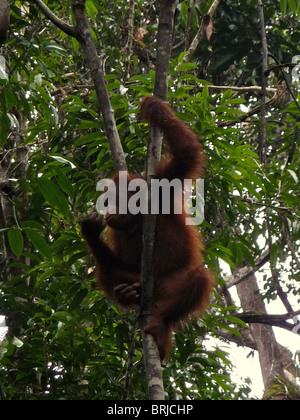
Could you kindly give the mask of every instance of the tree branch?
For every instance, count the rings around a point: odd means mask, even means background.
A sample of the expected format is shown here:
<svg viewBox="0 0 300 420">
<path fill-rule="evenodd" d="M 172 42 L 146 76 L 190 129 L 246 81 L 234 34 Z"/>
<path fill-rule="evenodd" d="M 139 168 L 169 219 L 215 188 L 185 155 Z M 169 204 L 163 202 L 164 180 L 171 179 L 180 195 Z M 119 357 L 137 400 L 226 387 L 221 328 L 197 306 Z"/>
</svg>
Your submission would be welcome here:
<svg viewBox="0 0 300 420">
<path fill-rule="evenodd" d="M 257 0 L 258 7 L 259 11 L 259 16 L 261 33 L 262 51 L 262 84 L 261 107 L 261 134 L 260 155 L 261 161 L 264 166 L 266 163 L 266 153 L 267 147 L 266 142 L 267 142 L 266 119 L 266 91 L 267 79 L 266 74 L 268 66 L 267 63 L 268 56 L 267 43 L 266 37 L 264 16 L 263 5 L 261 0 Z"/>
<path fill-rule="evenodd" d="M 176 2 L 175 0 L 161 0 L 160 4 L 157 40 L 156 73 L 154 90 L 154 94 L 158 97 L 165 100 L 167 99 L 169 66 L 169 63 L 172 44 L 174 17 Z M 153 260 L 156 225 L 156 216 L 149 211 L 144 217 L 143 226 L 142 272 L 142 287 L 140 324 L 142 329 L 147 325 L 149 317 L 152 311 L 153 291 L 154 284 L 153 269 Z M 149 399 L 153 400 L 160 399 L 164 399 L 164 392 L 159 354 L 155 340 L 150 334 L 143 334 L 143 342 L 144 358 L 149 394 Z M 157 165 L 160 160 L 161 151 L 162 137 L 160 130 L 156 127 L 150 127 L 150 131 L 148 143 L 148 147 L 146 171 L 146 178 L 148 186 L 148 196 L 149 194 L 148 208 L 151 209 L 151 193 L 150 183 L 155 174 Z"/>
<path fill-rule="evenodd" d="M 208 84 L 207 86 L 209 90 L 219 91 L 226 90 L 232 90 L 241 93 L 261 93 L 262 91 L 262 87 L 260 86 L 247 86 L 243 87 L 231 86 L 221 86 L 212 85 Z M 269 93 L 277 94 L 278 90 L 278 88 L 266 88 L 266 92 Z M 201 90 L 205 87 L 203 86 L 199 86 L 200 90 Z"/>
<path fill-rule="evenodd" d="M 67 24 L 60 19 L 44 4 L 42 0 L 33 0 L 33 1 L 39 8 L 48 19 L 56 26 L 68 35 L 73 37 L 76 38 L 76 29 L 74 26 Z"/>
<path fill-rule="evenodd" d="M 290 232 L 288 231 L 286 235 L 287 243 L 289 249 L 291 253 L 292 257 L 296 264 L 300 272 L 300 261 L 296 253 L 294 245 L 292 242 Z"/>
<path fill-rule="evenodd" d="M 136 316 L 134 320 L 133 324 L 131 328 L 129 340 L 128 354 L 126 368 L 125 377 L 125 381 L 123 392 L 123 400 L 127 400 L 130 390 L 130 380 L 132 375 L 133 365 L 134 356 L 135 350 L 136 334 L 138 323 L 138 316 Z"/>
<path fill-rule="evenodd" d="M 82 47 L 90 70 L 101 112 L 103 117 L 105 132 L 109 142 L 114 163 L 117 170 L 121 171 L 127 169 L 125 158 L 123 150 L 118 133 L 114 116 L 114 112 L 111 106 L 110 99 L 106 87 L 103 74 L 101 70 L 101 65 L 95 45 L 90 31 L 88 19 L 85 8 L 85 0 L 72 1 L 72 9 L 76 23 L 76 27 L 77 37 Z"/>
<path fill-rule="evenodd" d="M 282 90 L 276 89 L 276 90 L 272 98 L 264 104 L 265 109 L 277 103 L 284 94 L 286 90 Z M 254 115 L 260 112 L 261 110 L 261 104 L 260 104 L 247 112 L 245 115 L 242 115 L 238 117 L 240 122 L 246 121 L 249 117 Z M 224 122 L 217 123 L 218 127 L 227 127 L 233 125 L 237 123 L 237 121 L 224 121 Z M 261 87 L 261 91 L 262 93 L 262 89 Z"/>
<path fill-rule="evenodd" d="M 290 312 L 286 314 L 280 315 L 271 315 L 264 313 L 259 314 L 255 313 L 248 312 L 242 313 L 237 313 L 231 314 L 235 317 L 238 318 L 246 323 L 257 323 L 269 325 L 279 327 L 291 331 L 294 329 L 295 325 L 286 321 L 300 314 L 300 310 L 295 312 Z"/>
<path fill-rule="evenodd" d="M 134 33 L 134 27 L 135 7 L 135 0 L 130 0 L 130 4 L 128 24 L 128 35 L 126 46 L 126 54 L 127 54 L 126 58 L 124 74 L 124 79 L 127 79 L 129 75 L 130 69 L 130 62 L 132 54 L 133 37 Z"/>
<path fill-rule="evenodd" d="M 195 51 L 201 39 L 202 38 L 206 28 L 214 14 L 220 2 L 220 0 L 214 0 L 213 3 L 205 16 L 203 16 L 198 31 L 193 40 L 186 54 L 183 59 L 183 62 L 188 62 Z"/>
<path fill-rule="evenodd" d="M 289 313 L 293 312 L 293 309 L 288 299 L 287 293 L 285 293 L 281 286 L 277 269 L 270 266 L 273 283 L 274 285 L 276 290 L 279 297 L 286 309 Z"/>
<path fill-rule="evenodd" d="M 278 212 L 284 212 L 289 214 L 295 219 L 300 221 L 300 217 L 295 214 L 292 210 L 287 207 L 280 205 L 271 204 L 267 203 L 261 203 L 256 201 L 250 200 L 252 199 L 238 197 L 239 201 L 247 203 L 250 205 L 260 207 L 266 207 L 266 209 L 273 209 Z M 229 193 L 229 197 L 236 200 L 237 196 L 230 194 Z M 300 264 L 298 266 L 300 269 Z"/>
<path fill-rule="evenodd" d="M 269 261 L 270 257 L 270 251 L 266 250 L 255 261 L 255 269 L 251 266 L 245 266 L 238 269 L 231 275 L 223 277 L 227 287 L 228 288 L 229 288 L 236 285 L 244 280 L 254 271 L 256 271 Z"/>
</svg>

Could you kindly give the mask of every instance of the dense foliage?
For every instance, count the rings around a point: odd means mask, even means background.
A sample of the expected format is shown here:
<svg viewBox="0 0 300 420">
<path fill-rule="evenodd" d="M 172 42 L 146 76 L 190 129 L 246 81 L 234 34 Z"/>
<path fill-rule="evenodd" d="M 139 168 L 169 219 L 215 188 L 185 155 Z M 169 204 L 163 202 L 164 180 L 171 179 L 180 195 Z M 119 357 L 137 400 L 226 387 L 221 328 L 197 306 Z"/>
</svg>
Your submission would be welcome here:
<svg viewBox="0 0 300 420">
<path fill-rule="evenodd" d="M 0 314 L 5 315 L 9 323 L 9 334 L 0 344 L 0 391 L 3 399 L 144 399 L 147 392 L 143 363 L 140 332 L 136 336 L 133 368 L 127 365 L 135 314 L 124 314 L 96 290 L 92 260 L 79 233 L 78 219 L 91 211 L 98 197 L 97 180 L 110 177 L 114 169 L 90 76 L 78 43 L 60 31 L 41 14 L 34 2 L 13 0 L 11 4 L 10 36 L 1 51 L 7 62 L 7 77 L 0 78 L 0 190 L 11 201 L 10 225 L 5 224 L 5 207 L 1 208 L 0 299 Z M 205 220 L 201 227 L 206 247 L 204 257 L 207 264 L 219 276 L 219 292 L 223 284 L 222 260 L 233 270 L 247 263 L 254 265 L 255 258 L 272 242 L 270 261 L 284 281 L 284 289 L 294 295 L 299 295 L 299 185 L 299 142 L 298 138 L 300 111 L 297 99 L 298 81 L 291 78 L 290 69 L 278 65 L 292 62 L 300 50 L 299 6 L 293 1 L 264 1 L 264 8 L 271 67 L 268 77 L 268 87 L 279 87 L 276 99 L 267 111 L 267 164 L 262 164 L 260 144 L 261 132 L 259 112 L 245 122 L 240 122 L 242 116 L 260 103 L 260 93 L 251 91 L 217 90 L 208 86 L 261 86 L 261 47 L 257 4 L 256 0 L 239 1 L 223 0 L 213 18 L 213 34 L 210 40 L 202 38 L 190 61 L 184 62 L 184 52 L 198 30 L 199 18 L 206 13 L 212 1 L 179 1 L 176 17 L 169 83 L 169 101 L 179 117 L 188 123 L 199 136 L 206 150 L 208 163 L 205 184 Z M 130 57 L 127 49 L 128 19 L 130 2 L 87 0 L 86 5 L 95 42 L 98 48 L 129 170 L 140 173 L 144 169 L 148 127 L 138 117 L 139 100 L 145 95 L 153 92 L 157 14 L 156 2 L 135 1 L 135 34 Z M 212 336 L 222 339 L 221 330 L 237 336 L 244 323 L 232 315 L 221 296 L 216 292 L 211 306 L 200 322 L 194 321 L 174 338 L 176 345 L 169 362 L 164 369 L 165 388 L 168 398 L 235 399 L 248 397 L 248 386 L 239 387 L 230 380 L 231 361 L 221 349 L 207 351 L 204 340 Z M 69 1 L 59 2 L 48 0 L 48 7 L 65 21 L 73 22 Z M 278 298 L 272 277 L 265 275 L 263 297 L 269 300 Z M 287 83 L 294 95 L 294 99 L 286 89 Z"/>
</svg>

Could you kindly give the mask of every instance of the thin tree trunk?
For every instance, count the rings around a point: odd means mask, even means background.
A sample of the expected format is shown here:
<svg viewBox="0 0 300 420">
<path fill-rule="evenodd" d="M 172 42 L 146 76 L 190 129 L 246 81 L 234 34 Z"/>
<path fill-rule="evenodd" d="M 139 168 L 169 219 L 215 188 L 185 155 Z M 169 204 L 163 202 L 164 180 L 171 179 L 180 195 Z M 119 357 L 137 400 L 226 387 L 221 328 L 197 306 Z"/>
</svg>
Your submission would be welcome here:
<svg viewBox="0 0 300 420">
<path fill-rule="evenodd" d="M 274 377 L 284 376 L 280 352 L 278 346 L 272 327 L 268 325 L 258 324 L 250 324 L 249 328 L 252 334 L 257 347 L 264 385 L 266 390 L 269 387 Z M 266 313 L 266 309 L 264 304 L 260 298 L 257 281 L 254 273 L 252 273 L 242 282 L 236 285 L 239 298 L 244 311 L 249 312 Z"/>
<path fill-rule="evenodd" d="M 154 94 L 162 99 L 167 100 L 169 66 L 170 56 L 172 45 L 174 17 L 176 1 L 172 0 L 161 0 L 160 4 L 157 43 L 156 73 Z M 152 310 L 153 290 L 154 281 L 153 274 L 153 255 L 155 239 L 156 216 L 149 213 L 144 216 L 143 229 L 142 272 L 142 288 L 141 311 L 140 324 L 142 329 L 146 326 Z M 164 392 L 159 354 L 155 340 L 150 334 L 143 334 L 143 339 L 144 359 L 148 385 L 149 399 L 153 400 L 160 399 L 164 399 Z M 151 181 L 155 173 L 157 165 L 160 160 L 162 140 L 162 133 L 155 127 L 150 127 L 150 133 L 148 143 L 148 149 L 146 171 L 146 178 L 148 186 L 148 194 L 149 200 L 148 209 L 151 209 Z"/>
<path fill-rule="evenodd" d="M 266 163 L 267 134 L 266 125 L 266 97 L 267 77 L 266 75 L 268 55 L 267 44 L 264 16 L 263 5 L 261 0 L 257 0 L 258 7 L 259 11 L 259 15 L 261 35 L 262 51 L 262 72 L 261 81 L 262 85 L 261 104 L 261 130 L 260 153 L 260 159 L 263 165 L 267 164 Z"/>
</svg>

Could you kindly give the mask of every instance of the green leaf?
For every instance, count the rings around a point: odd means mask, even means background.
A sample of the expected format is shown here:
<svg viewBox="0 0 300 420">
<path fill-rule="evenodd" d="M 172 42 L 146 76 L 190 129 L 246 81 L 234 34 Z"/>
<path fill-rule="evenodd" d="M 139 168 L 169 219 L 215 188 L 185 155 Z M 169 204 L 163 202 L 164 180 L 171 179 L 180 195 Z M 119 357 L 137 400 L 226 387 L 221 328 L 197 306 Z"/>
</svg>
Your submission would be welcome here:
<svg viewBox="0 0 300 420">
<path fill-rule="evenodd" d="M 203 101 L 207 101 L 207 100 L 209 97 L 209 90 L 208 85 L 205 85 L 202 90 L 202 97 Z"/>
<path fill-rule="evenodd" d="M 82 289 L 75 295 L 70 305 L 69 309 L 72 310 L 73 310 L 79 307 L 80 304 L 85 297 L 87 295 L 88 291 L 87 289 Z"/>
<path fill-rule="evenodd" d="M 81 120 L 77 126 L 78 130 L 84 130 L 95 129 L 99 130 L 99 126 L 98 122 L 94 121 L 85 120 Z"/>
<path fill-rule="evenodd" d="M 27 227 L 35 229 L 37 229 L 42 232 L 44 231 L 45 227 L 40 223 L 36 221 L 32 220 L 27 220 L 22 223 L 22 228 L 26 228 Z"/>
<path fill-rule="evenodd" d="M 182 62 L 184 58 L 184 56 L 188 53 L 185 51 L 181 53 L 180 53 L 177 60 L 178 64 Z"/>
<path fill-rule="evenodd" d="M 296 173 L 292 170 L 288 169 L 288 171 L 294 180 L 297 185 L 299 183 L 299 179 Z"/>
<path fill-rule="evenodd" d="M 66 54 L 66 49 L 61 46 L 62 45 L 54 44 L 48 44 L 47 47 L 47 49 L 51 51 L 53 53 L 55 53 L 61 56 L 65 56 Z"/>
<path fill-rule="evenodd" d="M 50 268 L 42 273 L 42 274 L 37 277 L 37 280 L 35 284 L 35 288 L 38 288 L 42 282 L 46 279 L 48 279 L 55 274 L 57 269 L 55 268 Z"/>
<path fill-rule="evenodd" d="M 8 239 L 10 247 L 14 254 L 18 257 L 21 255 L 24 247 L 24 243 L 22 234 L 20 229 L 15 228 L 11 228 L 8 232 Z"/>
<path fill-rule="evenodd" d="M 75 146 L 87 145 L 89 143 L 96 142 L 94 143 L 100 144 L 100 136 L 99 132 L 93 132 L 86 134 L 76 140 L 74 143 Z"/>
<path fill-rule="evenodd" d="M 288 3 L 290 8 L 295 15 L 297 12 L 297 8 L 296 1 L 294 0 L 288 0 Z"/>
<path fill-rule="evenodd" d="M 225 382 L 225 380 L 220 379 L 225 375 L 221 375 L 213 374 L 212 377 L 215 382 L 225 391 L 233 392 L 233 391 L 232 387 Z M 228 378 L 226 378 L 226 379 L 229 383 Z"/>
<path fill-rule="evenodd" d="M 228 98 L 229 98 L 233 95 L 234 91 L 230 90 L 226 90 L 222 95 L 220 102 L 220 104 L 221 106 L 225 104 Z"/>
<path fill-rule="evenodd" d="M 50 157 L 59 162 L 71 166 L 72 169 L 76 168 L 75 164 L 70 160 L 68 160 L 65 158 L 61 156 L 55 155 L 50 155 Z"/>
<path fill-rule="evenodd" d="M 23 346 L 23 342 L 19 339 L 17 337 L 13 337 L 11 343 L 15 346 L 19 348 Z"/>
<path fill-rule="evenodd" d="M 8 110 L 12 108 L 18 104 L 17 99 L 15 95 L 12 91 L 8 89 L 4 89 L 5 99 L 6 105 L 6 109 Z"/>
<path fill-rule="evenodd" d="M 232 256 L 233 255 L 230 249 L 229 249 L 225 247 L 220 244 L 218 244 L 217 248 L 221 251 L 222 251 L 230 256 Z"/>
<path fill-rule="evenodd" d="M 119 88 L 120 84 L 120 81 L 118 80 L 114 80 L 113 82 L 109 83 L 106 84 L 106 87 L 108 91 L 111 91 L 116 89 Z"/>
<path fill-rule="evenodd" d="M 277 259 L 279 259 L 281 255 L 282 251 L 282 243 L 278 241 L 274 243 L 273 243 L 271 248 L 270 257 L 270 263 L 271 267 L 275 268 L 276 266 Z"/>
<path fill-rule="evenodd" d="M 45 177 L 43 177 L 38 180 L 39 188 L 45 199 L 52 207 L 59 211 L 64 215 L 67 216 L 69 212 L 69 205 L 67 200 L 65 196 L 59 188 L 50 180 Z"/>
<path fill-rule="evenodd" d="M 283 15 L 286 15 L 287 11 L 287 0 L 280 0 L 280 10 Z"/>
<path fill-rule="evenodd" d="M 244 327 L 247 327 L 247 324 L 239 318 L 235 317 L 236 316 L 226 315 L 225 318 L 228 323 L 230 323 L 231 321 L 231 323 L 240 325 Z"/>
<path fill-rule="evenodd" d="M 59 184 L 62 190 L 71 197 L 73 198 L 75 193 L 73 186 L 71 182 L 67 176 L 65 174 L 61 168 L 57 167 L 53 167 L 52 170 L 57 174 L 59 182 Z"/>
<path fill-rule="evenodd" d="M 234 270 L 236 267 L 233 261 L 222 252 L 218 250 L 214 250 L 213 255 L 221 259 L 225 262 Z"/>
<path fill-rule="evenodd" d="M 48 259 L 52 259 L 52 254 L 51 250 L 44 237 L 39 233 L 33 229 L 31 228 L 25 228 L 25 230 L 26 234 L 31 242 L 35 247 L 44 257 Z"/>
<path fill-rule="evenodd" d="M 86 7 L 85 5 L 88 14 L 90 18 L 94 21 L 96 20 L 96 17 L 98 12 L 97 8 L 93 3 L 91 0 L 88 0 L 86 3 Z"/>
<path fill-rule="evenodd" d="M 224 329 L 228 331 L 232 334 L 237 336 L 241 338 L 241 333 L 235 328 L 231 327 L 228 325 L 222 322 L 216 322 L 216 324 L 219 328 Z"/>
<path fill-rule="evenodd" d="M 178 70 L 181 71 L 186 71 L 197 68 L 196 64 L 194 63 L 186 62 L 188 63 L 183 63 L 178 66 Z"/>
<path fill-rule="evenodd" d="M 3 113 L 0 117 L 0 146 L 4 146 L 6 142 L 10 129 L 10 121 L 7 115 Z"/>
<path fill-rule="evenodd" d="M 53 318 L 61 322 L 66 323 L 72 320 L 72 316 L 68 312 L 64 311 L 57 311 L 51 315 L 51 318 Z"/>
</svg>

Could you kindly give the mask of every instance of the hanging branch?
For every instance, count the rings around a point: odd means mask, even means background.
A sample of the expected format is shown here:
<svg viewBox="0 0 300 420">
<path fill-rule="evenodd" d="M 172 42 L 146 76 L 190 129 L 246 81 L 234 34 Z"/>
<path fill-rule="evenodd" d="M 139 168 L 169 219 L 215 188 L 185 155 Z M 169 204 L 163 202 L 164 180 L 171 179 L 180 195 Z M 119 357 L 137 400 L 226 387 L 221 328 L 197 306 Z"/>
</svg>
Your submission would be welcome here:
<svg viewBox="0 0 300 420">
<path fill-rule="evenodd" d="M 200 41 L 204 35 L 207 28 L 220 2 L 220 0 L 214 0 L 213 3 L 208 11 L 206 15 L 203 16 L 198 31 L 193 40 L 186 54 L 183 59 L 183 62 L 188 62 L 195 51 Z"/>
<path fill-rule="evenodd" d="M 126 54 L 127 54 L 126 58 L 124 74 L 124 79 L 127 79 L 129 75 L 130 71 L 130 62 L 132 54 L 133 39 L 134 33 L 134 27 L 135 7 L 135 0 L 130 0 L 129 12 L 128 25 L 128 33 L 126 47 Z"/>
<path fill-rule="evenodd" d="M 75 27 L 67 24 L 60 19 L 40 0 L 33 0 L 40 9 L 51 22 L 68 35 L 77 39 L 81 46 L 84 52 L 87 64 L 90 70 L 96 93 L 101 113 L 103 117 L 105 132 L 110 145 L 112 157 L 116 170 L 126 170 L 126 163 L 122 147 L 116 125 L 114 114 L 106 87 L 103 74 L 101 70 L 101 65 L 95 45 L 93 41 L 89 26 L 88 18 L 85 9 L 85 0 L 77 0 L 72 2 L 72 10 L 76 23 Z"/>
<path fill-rule="evenodd" d="M 261 161 L 264 166 L 266 163 L 266 143 L 267 139 L 266 122 L 266 92 L 267 78 L 266 74 L 268 67 L 268 57 L 267 42 L 265 28 L 264 14 L 262 0 L 257 0 L 259 15 L 261 35 L 262 49 L 262 78 L 261 85 L 262 83 L 261 104 L 261 134 L 260 155 Z"/>
<path fill-rule="evenodd" d="M 163 100 L 167 100 L 169 66 L 170 54 L 172 46 L 174 16 L 176 4 L 176 0 L 161 0 L 160 4 L 157 40 L 156 73 L 154 90 L 154 94 Z M 142 272 L 142 285 L 141 308 L 140 324 L 142 331 L 147 324 L 152 310 L 152 303 L 154 279 L 152 270 L 153 264 L 153 255 L 155 238 L 156 216 L 149 211 L 144 217 L 143 228 Z M 160 358 L 156 343 L 153 337 L 149 334 L 143 334 L 143 349 L 149 396 L 150 400 L 164 399 L 164 391 L 162 378 Z M 146 178 L 148 186 L 148 194 L 149 198 L 148 209 L 151 209 L 150 183 L 155 173 L 157 165 L 160 159 L 161 152 L 162 136 L 161 132 L 155 127 L 150 127 L 146 171 Z"/>
</svg>

